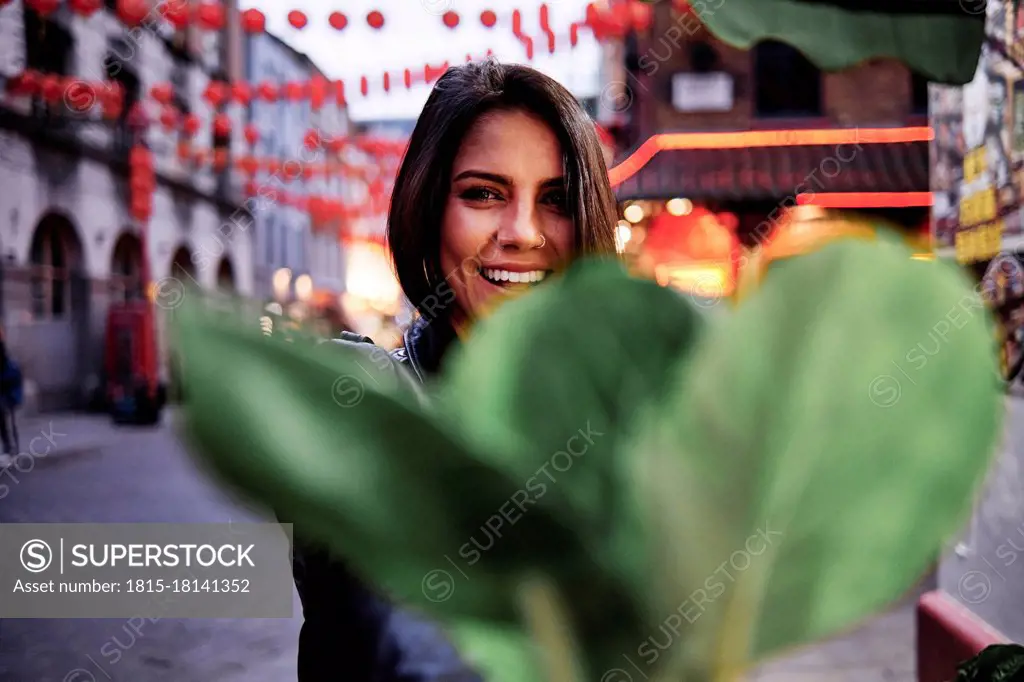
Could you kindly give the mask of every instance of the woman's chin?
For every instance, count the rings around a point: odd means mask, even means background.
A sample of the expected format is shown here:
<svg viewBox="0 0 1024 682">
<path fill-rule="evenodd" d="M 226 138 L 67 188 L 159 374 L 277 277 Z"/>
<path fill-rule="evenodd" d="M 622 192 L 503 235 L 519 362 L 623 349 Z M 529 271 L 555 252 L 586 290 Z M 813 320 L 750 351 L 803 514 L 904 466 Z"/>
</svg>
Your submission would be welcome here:
<svg viewBox="0 0 1024 682">
<path fill-rule="evenodd" d="M 490 314 L 503 303 L 529 292 L 536 286 L 526 283 L 511 283 L 504 285 L 497 285 L 490 282 L 480 276 L 472 293 L 473 307 L 476 317 L 483 317 Z"/>
</svg>

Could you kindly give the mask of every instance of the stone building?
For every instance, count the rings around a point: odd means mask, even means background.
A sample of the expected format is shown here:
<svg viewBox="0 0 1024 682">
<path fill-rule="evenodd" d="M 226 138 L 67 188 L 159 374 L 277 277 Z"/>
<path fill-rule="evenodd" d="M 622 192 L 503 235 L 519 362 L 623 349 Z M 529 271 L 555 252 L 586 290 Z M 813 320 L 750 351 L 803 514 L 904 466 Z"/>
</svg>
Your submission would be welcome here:
<svg viewBox="0 0 1024 682">
<path fill-rule="evenodd" d="M 284 268 L 291 272 L 289 291 L 294 294 L 294 283 L 305 274 L 311 278 L 314 289 L 323 295 L 340 296 L 344 288 L 344 262 L 337 229 L 314 225 L 310 212 L 280 202 L 257 211 L 255 217 L 257 239 L 255 262 L 256 296 L 267 299 L 274 297 L 273 275 Z M 270 101 L 255 99 L 250 106 L 250 121 L 258 129 L 260 137 L 253 152 L 258 156 L 301 165 L 319 166 L 325 162 L 330 149 L 309 149 L 306 145 L 306 135 L 313 131 L 324 142 L 348 136 L 351 132 L 346 108 L 338 105 L 333 95 L 315 108 L 308 97 L 293 101 L 283 97 Z M 251 83 L 307 83 L 315 77 L 325 78 L 317 66 L 306 56 L 270 34 L 258 34 L 245 39 L 245 66 L 247 78 Z M 349 200 L 350 183 L 339 175 L 326 177 L 319 173 L 307 178 L 288 179 L 281 174 L 262 172 L 255 178 L 258 184 L 301 195 L 322 196 Z"/>
<path fill-rule="evenodd" d="M 241 179 L 231 173 L 218 173 L 177 156 L 180 132 L 154 124 L 142 129 L 141 138 L 153 151 L 157 182 L 149 226 L 139 225 L 128 212 L 128 155 L 135 132 L 127 114 L 136 102 L 147 101 L 154 84 L 172 83 L 176 107 L 199 116 L 201 125 L 194 139 L 197 148 L 223 146 L 226 141 L 214 139 L 211 123 L 215 112 L 202 97 L 210 80 L 238 77 L 239 26 L 235 2 L 226 2 L 228 30 L 214 33 L 191 27 L 176 30 L 154 11 L 137 26 L 129 28 L 105 5 L 86 19 L 62 4 L 51 16 L 41 17 L 18 0 L 0 6 L 0 253 L 2 257 L 1 315 L 12 354 L 22 365 L 33 407 L 48 409 L 80 406 L 92 399 L 102 382 L 102 356 L 105 316 L 110 302 L 139 293 L 139 276 L 143 255 L 148 259 L 152 280 L 194 280 L 207 288 L 219 283 L 245 295 L 253 291 L 252 239 L 245 229 L 226 230 L 241 203 Z M 61 102 L 47 102 L 38 95 L 12 94 L 7 86 L 25 69 L 77 79 L 77 86 L 66 88 Z M 123 87 L 125 106 L 118 120 L 106 121 L 95 106 L 82 112 L 81 100 L 97 96 L 93 83 L 115 81 Z M 227 108 L 238 130 L 244 121 L 244 110 L 237 104 Z"/>
</svg>

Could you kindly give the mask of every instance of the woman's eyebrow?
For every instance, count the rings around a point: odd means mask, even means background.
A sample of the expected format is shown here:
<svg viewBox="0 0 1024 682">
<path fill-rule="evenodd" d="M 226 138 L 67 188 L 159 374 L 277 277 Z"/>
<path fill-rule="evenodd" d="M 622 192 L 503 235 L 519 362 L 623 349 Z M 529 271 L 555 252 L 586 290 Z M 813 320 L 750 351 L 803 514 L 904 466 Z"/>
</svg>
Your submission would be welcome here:
<svg viewBox="0 0 1024 682">
<path fill-rule="evenodd" d="M 541 187 L 544 188 L 554 187 L 563 188 L 565 187 L 565 178 L 561 176 L 558 177 L 550 178 L 546 180 L 541 183 Z"/>
<path fill-rule="evenodd" d="M 514 184 L 509 177 L 484 171 L 470 169 L 460 173 L 453 178 L 453 182 L 468 178 L 475 178 L 490 181 L 505 186 L 510 187 Z"/>
</svg>

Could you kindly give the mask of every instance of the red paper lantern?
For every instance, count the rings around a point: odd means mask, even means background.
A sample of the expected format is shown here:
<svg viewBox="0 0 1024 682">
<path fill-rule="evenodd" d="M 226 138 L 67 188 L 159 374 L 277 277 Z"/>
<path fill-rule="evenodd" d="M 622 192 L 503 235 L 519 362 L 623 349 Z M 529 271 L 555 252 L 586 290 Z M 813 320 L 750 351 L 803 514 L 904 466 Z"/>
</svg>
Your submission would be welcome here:
<svg viewBox="0 0 1024 682">
<path fill-rule="evenodd" d="M 308 18 L 301 10 L 293 10 L 288 13 L 288 21 L 296 29 L 302 29 L 308 24 Z"/>
<path fill-rule="evenodd" d="M 159 10 L 164 19 L 178 30 L 183 30 L 189 25 L 190 19 L 190 8 L 188 0 L 163 0 L 159 8 Z"/>
<path fill-rule="evenodd" d="M 101 83 L 92 83 L 83 81 L 73 80 L 67 85 L 64 91 L 63 99 L 69 110 L 77 112 L 83 112 L 87 111 L 93 107 L 97 100 L 97 90 L 103 87 Z"/>
<path fill-rule="evenodd" d="M 214 117 L 213 128 L 214 132 L 217 137 L 229 137 L 232 129 L 232 122 L 230 117 L 226 114 L 221 113 Z"/>
<path fill-rule="evenodd" d="M 323 145 L 319 131 L 312 129 L 307 132 L 304 138 L 304 145 L 308 150 L 313 151 L 320 149 Z"/>
<path fill-rule="evenodd" d="M 246 156 L 237 160 L 236 165 L 250 177 L 256 174 L 259 170 L 260 165 L 258 160 L 251 156 Z"/>
<path fill-rule="evenodd" d="M 224 84 L 218 81 L 210 81 L 207 86 L 203 94 L 203 98 L 213 107 L 218 107 L 224 102 L 227 96 L 226 88 Z"/>
<path fill-rule="evenodd" d="M 343 107 L 347 105 L 347 101 L 345 95 L 345 86 L 343 80 L 336 80 L 333 85 L 334 86 L 336 102 L 339 107 Z"/>
<path fill-rule="evenodd" d="M 308 86 L 308 94 L 311 104 L 312 109 L 316 111 L 320 110 L 324 103 L 327 93 L 327 81 L 323 76 L 317 75 L 310 79 Z"/>
<path fill-rule="evenodd" d="M 413 79 L 412 78 L 412 73 L 410 69 L 405 69 L 403 73 L 404 84 L 407 89 L 411 88 Z"/>
<path fill-rule="evenodd" d="M 348 25 L 348 20 L 345 14 L 335 11 L 330 14 L 329 19 L 330 26 L 339 31 L 343 30 Z"/>
<path fill-rule="evenodd" d="M 255 197 L 258 195 L 260 187 L 259 184 L 253 181 L 247 181 L 244 187 L 245 194 L 249 197 Z"/>
<path fill-rule="evenodd" d="M 383 15 L 380 11 L 374 10 L 367 15 L 367 22 L 369 26 L 379 31 L 384 26 L 385 20 Z"/>
<path fill-rule="evenodd" d="M 111 120 L 119 118 L 123 110 L 124 96 L 124 89 L 120 83 L 107 81 L 98 93 L 103 115 L 106 119 Z"/>
<path fill-rule="evenodd" d="M 151 88 L 151 95 L 154 100 L 163 105 L 168 105 L 174 100 L 174 93 L 173 86 L 168 83 L 159 83 Z"/>
<path fill-rule="evenodd" d="M 653 22 L 653 9 L 651 5 L 643 3 L 630 3 L 629 6 L 632 14 L 631 18 L 633 28 L 638 31 L 645 31 L 650 28 Z"/>
<path fill-rule="evenodd" d="M 62 77 L 53 74 L 49 74 L 42 77 L 40 84 L 40 94 L 43 100 L 52 105 L 59 103 L 62 99 L 64 91 L 64 83 Z"/>
<path fill-rule="evenodd" d="M 184 117 L 182 125 L 182 131 L 187 135 L 191 137 L 198 133 L 201 123 L 199 118 L 194 114 L 190 114 Z"/>
<path fill-rule="evenodd" d="M 203 2 L 198 8 L 196 12 L 197 20 L 199 24 L 203 29 L 213 31 L 220 31 L 225 25 L 226 17 L 224 7 L 218 2 Z"/>
<path fill-rule="evenodd" d="M 266 25 L 266 16 L 258 9 L 251 8 L 242 12 L 241 17 L 242 29 L 249 33 L 261 33 L 265 31 Z"/>
<path fill-rule="evenodd" d="M 250 146 L 255 146 L 260 138 L 260 132 L 257 126 L 250 123 L 244 127 L 244 135 L 247 141 Z"/>
<path fill-rule="evenodd" d="M 390 92 L 390 75 L 387 71 L 383 75 L 383 88 L 385 92 Z"/>
<path fill-rule="evenodd" d="M 59 0 L 25 0 L 25 4 L 36 12 L 40 17 L 46 17 L 56 11 L 59 5 Z"/>
<path fill-rule="evenodd" d="M 38 92 L 42 75 L 33 70 L 27 70 L 8 81 L 7 88 L 12 95 L 19 96 L 31 96 Z"/>
<path fill-rule="evenodd" d="M 497 22 L 497 17 L 494 11 L 490 10 L 484 10 L 480 16 L 481 23 L 487 28 L 491 28 L 495 26 Z"/>
<path fill-rule="evenodd" d="M 235 102 L 245 105 L 249 104 L 252 98 L 252 90 L 248 83 L 243 81 L 236 82 L 231 85 L 231 95 Z"/>
<path fill-rule="evenodd" d="M 460 19 L 459 15 L 454 11 L 450 10 L 445 12 L 443 16 L 443 22 L 449 29 L 453 29 L 457 27 L 459 23 Z"/>
<path fill-rule="evenodd" d="M 131 27 L 135 27 L 141 24 L 145 20 L 149 13 L 148 0 L 117 0 L 116 9 L 118 16 L 125 25 Z"/>
<path fill-rule="evenodd" d="M 292 101 L 297 101 L 301 100 L 305 97 L 306 91 L 305 84 L 298 82 L 289 82 L 284 87 L 285 97 Z"/>
<path fill-rule="evenodd" d="M 363 96 L 368 96 L 369 87 L 368 80 L 366 76 L 361 76 L 360 89 Z"/>
<path fill-rule="evenodd" d="M 169 131 L 174 129 L 178 126 L 179 118 L 178 112 L 173 108 L 168 106 L 163 108 L 160 117 L 160 122 L 165 129 Z"/>
<path fill-rule="evenodd" d="M 87 18 L 90 17 L 103 7 L 103 0 L 68 0 L 68 6 L 73 12 Z M 4 3 L 0 2 L 1 7 Z"/>
<path fill-rule="evenodd" d="M 130 129 L 141 130 L 147 127 L 150 122 L 144 106 L 142 102 L 136 102 L 130 110 L 127 116 L 127 124 Z"/>
<path fill-rule="evenodd" d="M 278 91 L 274 84 L 265 81 L 259 85 L 257 91 L 260 98 L 268 102 L 273 102 L 277 101 L 278 95 Z"/>
</svg>

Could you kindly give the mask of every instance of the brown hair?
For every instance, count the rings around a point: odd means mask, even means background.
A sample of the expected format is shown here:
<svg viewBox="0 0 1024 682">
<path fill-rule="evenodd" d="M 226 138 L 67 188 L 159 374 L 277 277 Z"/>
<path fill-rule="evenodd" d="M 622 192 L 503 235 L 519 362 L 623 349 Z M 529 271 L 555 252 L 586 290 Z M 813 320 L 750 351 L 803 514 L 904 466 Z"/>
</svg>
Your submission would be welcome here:
<svg viewBox="0 0 1024 682">
<path fill-rule="evenodd" d="M 522 110 L 533 114 L 548 124 L 561 144 L 566 180 L 567 206 L 574 223 L 576 255 L 614 254 L 617 209 L 595 125 L 572 94 L 553 79 L 529 67 L 486 61 L 450 68 L 436 83 L 415 126 L 394 185 L 388 218 L 387 237 L 398 280 L 407 298 L 423 316 L 437 316 L 437 308 L 451 302 L 454 296 L 446 280 L 453 273 L 442 273 L 440 263 L 441 223 L 450 189 L 452 168 L 465 135 L 476 120 L 486 113 L 501 110 Z"/>
</svg>

